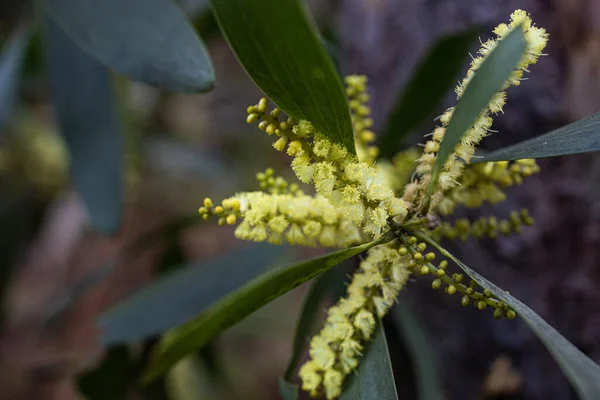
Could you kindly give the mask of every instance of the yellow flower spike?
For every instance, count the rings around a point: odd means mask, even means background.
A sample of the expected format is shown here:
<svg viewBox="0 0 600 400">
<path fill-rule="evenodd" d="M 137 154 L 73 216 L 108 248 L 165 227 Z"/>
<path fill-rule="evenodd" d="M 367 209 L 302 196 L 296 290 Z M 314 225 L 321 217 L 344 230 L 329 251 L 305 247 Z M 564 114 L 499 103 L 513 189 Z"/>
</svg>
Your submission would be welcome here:
<svg viewBox="0 0 600 400">
<path fill-rule="evenodd" d="M 513 29 L 519 26 L 523 27 L 526 46 L 526 50 L 517 67 L 504 84 L 502 90 L 493 96 L 487 108 L 475 122 L 473 127 L 466 132 L 461 141 L 456 147 L 453 154 L 447 160 L 439 177 L 439 183 L 431 197 L 430 208 L 433 212 L 450 213 L 454 210 L 452 205 L 444 200 L 449 191 L 460 186 L 461 182 L 459 178 L 463 172 L 464 165 L 469 163 L 475 152 L 475 148 L 491 128 L 492 120 L 490 114 L 496 114 L 501 112 L 506 102 L 506 89 L 510 86 L 519 86 L 523 73 L 529 65 L 536 62 L 546 44 L 548 36 L 544 29 L 535 27 L 526 12 L 522 10 L 517 10 L 511 15 L 510 24 L 500 24 L 494 31 L 496 38 L 484 42 L 479 52 L 480 56 L 473 59 L 471 66 L 465 77 L 456 89 L 457 99 L 461 98 L 464 90 L 485 59 L 502 39 Z M 454 108 L 445 111 L 440 118 L 442 126 L 435 129 L 433 133 L 433 138 L 426 143 L 424 154 L 430 154 L 437 153 L 445 132 L 445 127 L 449 124 Z M 428 159 L 427 164 L 416 169 L 422 175 L 418 178 L 419 190 L 415 193 L 408 193 L 413 197 L 404 196 L 404 200 L 414 202 L 412 197 L 423 198 L 429 182 L 430 169 Z M 509 185 L 511 181 L 518 184 L 523 181 L 521 173 L 511 178 L 505 174 L 501 179 L 494 179 L 504 185 Z M 472 196 L 462 196 L 472 199 L 469 203 L 478 207 L 481 203 Z M 503 197 L 494 192 L 491 197 L 496 201 L 502 201 Z"/>
</svg>

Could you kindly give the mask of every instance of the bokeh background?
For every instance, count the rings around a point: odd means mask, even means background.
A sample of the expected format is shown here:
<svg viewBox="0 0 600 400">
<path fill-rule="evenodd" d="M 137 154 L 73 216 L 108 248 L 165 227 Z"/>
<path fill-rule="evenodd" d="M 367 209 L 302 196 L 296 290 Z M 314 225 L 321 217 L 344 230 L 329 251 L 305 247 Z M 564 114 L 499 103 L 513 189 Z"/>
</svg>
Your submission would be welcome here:
<svg viewBox="0 0 600 400">
<path fill-rule="evenodd" d="M 289 359 L 295 323 L 307 284 L 278 299 L 228 331 L 161 385 L 143 389 L 128 381 L 142 358 L 149 343 L 106 350 L 97 344 L 96 316 L 171 267 L 234 252 L 245 244 L 235 239 L 231 228 L 193 222 L 187 229 L 173 229 L 132 252 L 129 245 L 155 228 L 194 214 L 204 197 L 220 198 L 254 186 L 254 175 L 270 166 L 290 178 L 287 159 L 270 148 L 270 138 L 245 123 L 245 107 L 260 98 L 260 92 L 240 67 L 201 0 L 187 0 L 180 3 L 207 44 L 216 71 L 217 87 L 203 95 L 167 93 L 117 77 L 116 81 L 126 132 L 126 182 L 122 226 L 113 237 L 89 230 L 85 208 L 69 183 L 69 157 L 57 129 L 49 94 L 40 33 L 32 34 L 24 58 L 17 106 L 0 138 L 0 284 L 3 303 L 0 336 L 0 399 L 72 400 L 81 398 L 100 399 L 278 399 L 277 382 Z M 510 91 L 508 104 L 493 126 L 500 132 L 485 140 L 484 148 L 493 149 L 540 134 L 600 110 L 600 2 L 593 0 L 333 0 L 308 2 L 321 32 L 327 38 L 341 73 L 368 75 L 375 128 L 381 128 L 422 56 L 442 37 L 475 28 L 485 37 L 517 7 L 529 11 L 534 21 L 550 32 L 548 56 L 532 67 L 528 82 Z M 504 214 L 526 206 L 537 222 L 519 236 L 451 245 L 451 250 L 482 274 L 530 306 L 595 361 L 600 361 L 600 159 L 594 154 L 541 160 L 542 173 L 511 190 L 507 202 L 475 212 L 461 211 L 461 215 Z M 575 399 L 575 394 L 543 346 L 521 321 L 494 321 L 491 314 L 461 307 L 459 301 L 431 290 L 428 281 L 415 280 L 401 293 L 401 303 L 414 318 L 406 322 L 422 341 L 407 340 L 406 326 L 391 317 L 385 323 L 400 399 L 419 399 L 418 380 L 441 387 L 446 399 Z M 0 7 L 0 33 L 4 43 L 24 13 L 20 1 L 5 1 Z M 434 125 L 433 116 L 404 141 L 406 146 L 417 144 Z M 425 377 L 416 374 L 416 364 L 436 361 Z M 455 101 L 451 91 L 439 107 L 440 113 Z M 308 257 L 320 250 L 295 252 L 294 257 Z M 127 386 L 126 395 L 115 394 Z"/>
</svg>

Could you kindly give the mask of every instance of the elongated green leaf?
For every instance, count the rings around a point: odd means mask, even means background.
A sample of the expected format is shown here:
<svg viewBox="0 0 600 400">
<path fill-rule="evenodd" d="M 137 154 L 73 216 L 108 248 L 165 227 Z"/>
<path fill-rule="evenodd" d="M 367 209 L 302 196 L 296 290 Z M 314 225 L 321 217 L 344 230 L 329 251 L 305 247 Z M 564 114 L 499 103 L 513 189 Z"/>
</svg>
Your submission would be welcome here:
<svg viewBox="0 0 600 400">
<path fill-rule="evenodd" d="M 249 282 L 239 289 L 230 293 L 204 312 L 200 316 L 171 332 L 167 336 L 155 349 L 153 361 L 145 375 L 146 381 L 151 381 L 165 372 L 183 357 L 201 348 L 220 333 L 246 317 L 266 304 L 286 293 L 305 282 L 317 276 L 343 261 L 372 247 L 383 242 L 383 239 L 369 243 L 335 252 L 287 267 L 278 268 L 259 277 Z"/>
<path fill-rule="evenodd" d="M 219 299 L 272 268 L 274 262 L 284 254 L 285 248 L 263 244 L 241 249 L 213 259 L 185 267 L 139 291 L 100 317 L 99 324 L 103 332 L 102 341 L 106 344 L 138 340 L 157 335 L 182 324 L 205 310 Z"/>
<path fill-rule="evenodd" d="M 387 344 L 383 327 L 381 323 L 375 334 L 373 342 L 368 347 L 366 353 L 359 366 L 358 373 L 351 377 L 349 384 L 340 398 L 340 400 L 365 400 L 369 399 L 386 400 L 397 400 L 398 398 Z"/>
<path fill-rule="evenodd" d="M 439 373 L 437 369 L 435 354 L 425 332 L 419 323 L 413 312 L 405 301 L 399 301 L 393 310 L 398 329 L 401 333 L 406 348 L 410 354 L 417 381 L 417 391 L 419 400 L 444 400 L 444 394 Z"/>
<path fill-rule="evenodd" d="M 526 48 L 522 28 L 516 28 L 505 38 L 499 43 L 482 64 L 469 83 L 455 109 L 440 146 L 432 172 L 432 176 L 427 193 L 432 192 L 440 172 L 444 164 L 464 135 L 473 125 L 476 120 L 486 108 L 491 99 L 501 88 L 503 84 L 516 67 Z"/>
<path fill-rule="evenodd" d="M 496 297 L 511 307 L 530 328 L 543 343 L 579 395 L 580 399 L 587 400 L 600 399 L 600 366 L 594 362 L 566 339 L 557 331 L 532 310 L 524 304 L 467 266 L 426 235 L 418 234 L 419 237 L 433 246 L 443 255 L 455 262 L 461 269 L 482 287 L 489 290 Z"/>
<path fill-rule="evenodd" d="M 471 44 L 477 36 L 477 29 L 471 29 L 452 35 L 445 36 L 436 42 L 420 62 L 406 87 L 397 99 L 380 137 L 381 157 L 391 157 L 398 152 L 405 136 L 418 127 L 425 119 L 429 117 L 448 92 L 449 88 L 455 84 L 457 76 L 463 66 Z"/>
<path fill-rule="evenodd" d="M 201 92 L 212 89 L 214 82 L 213 68 L 205 47 L 181 12 L 171 0 L 90 0 L 82 1 L 60 0 L 43 0 L 44 9 L 72 39 L 87 52 L 105 65 L 132 79 L 168 90 Z"/>
<path fill-rule="evenodd" d="M 560 128 L 539 136 L 492 152 L 473 159 L 473 163 L 491 161 L 514 160 L 528 158 L 540 158 L 599 151 L 600 149 L 600 112 L 592 115 Z"/>
<path fill-rule="evenodd" d="M 45 36 L 52 96 L 61 132 L 67 144 L 71 158 L 71 173 L 73 184 L 88 210 L 92 224 L 98 230 L 109 233 L 115 232 L 120 224 L 122 204 L 123 134 L 109 71 L 102 65 L 79 49 L 50 18 L 45 18 Z"/>
<path fill-rule="evenodd" d="M 221 29 L 240 62 L 250 76 L 266 95 L 270 97 L 283 111 L 297 119 L 305 119 L 311 121 L 317 129 L 334 141 L 342 144 L 355 154 L 354 141 L 348 105 L 342 84 L 300 0 L 245 0 L 211 0 L 211 7 Z"/>
<path fill-rule="evenodd" d="M 20 73 L 29 33 L 27 28 L 21 27 L 16 30 L 5 44 L 0 57 L 0 130 L 4 127 L 12 115 L 17 95 L 18 83 L 20 79 Z"/>
</svg>

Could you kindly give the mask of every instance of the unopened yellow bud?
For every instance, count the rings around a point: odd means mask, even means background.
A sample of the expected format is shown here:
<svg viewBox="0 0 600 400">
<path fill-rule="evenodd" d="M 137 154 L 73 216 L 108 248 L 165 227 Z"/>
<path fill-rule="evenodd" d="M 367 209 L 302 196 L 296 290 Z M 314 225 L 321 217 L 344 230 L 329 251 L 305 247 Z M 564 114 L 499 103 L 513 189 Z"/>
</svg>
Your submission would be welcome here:
<svg viewBox="0 0 600 400">
<path fill-rule="evenodd" d="M 224 212 L 224 208 L 221 206 L 216 206 L 215 209 L 215 213 L 218 214 L 222 214 Z"/>
<path fill-rule="evenodd" d="M 218 225 L 222 226 L 226 224 L 226 222 L 225 218 L 222 217 L 218 219 Z"/>
<path fill-rule="evenodd" d="M 246 122 L 250 124 L 258 120 L 259 116 L 258 114 L 252 113 L 253 114 L 249 114 L 246 119 Z"/>
<path fill-rule="evenodd" d="M 213 203 L 211 199 L 209 198 L 205 198 L 203 204 L 205 205 L 203 206 L 207 208 L 211 208 L 213 207 Z"/>
<path fill-rule="evenodd" d="M 226 221 L 228 225 L 234 225 L 236 222 L 236 216 L 232 214 L 227 216 Z"/>
<path fill-rule="evenodd" d="M 257 106 L 257 110 L 262 113 L 263 113 L 266 111 L 267 105 L 267 99 L 263 97 L 263 98 L 260 99 L 258 104 Z"/>
</svg>

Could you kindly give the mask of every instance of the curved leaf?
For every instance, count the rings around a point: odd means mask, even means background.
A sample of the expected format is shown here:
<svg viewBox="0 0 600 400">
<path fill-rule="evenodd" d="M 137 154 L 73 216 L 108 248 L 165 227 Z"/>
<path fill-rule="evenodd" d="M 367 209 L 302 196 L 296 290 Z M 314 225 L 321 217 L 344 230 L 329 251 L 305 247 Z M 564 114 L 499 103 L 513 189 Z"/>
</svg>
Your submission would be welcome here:
<svg viewBox="0 0 600 400">
<path fill-rule="evenodd" d="M 299 397 L 299 390 L 298 386 L 291 383 L 287 381 L 282 378 L 280 378 L 278 383 L 279 387 L 279 392 L 283 400 L 297 400 Z"/>
<path fill-rule="evenodd" d="M 204 311 L 216 301 L 228 293 L 236 290 L 247 282 L 272 268 L 274 262 L 284 254 L 284 247 L 263 244 L 253 246 L 229 253 L 226 255 L 185 267 L 137 292 L 101 316 L 99 322 L 102 333 L 102 340 L 105 345 L 142 339 L 157 335 L 184 323 L 196 315 Z"/>
<path fill-rule="evenodd" d="M 317 276 L 343 261 L 376 245 L 385 242 L 381 239 L 370 243 L 331 253 L 287 267 L 278 268 L 263 275 L 247 283 L 239 289 L 228 294 L 196 318 L 171 332 L 156 346 L 153 360 L 145 375 L 145 380 L 150 381 L 163 374 L 185 356 L 201 348 L 220 333 L 243 319 L 266 304 L 307 281 Z"/>
<path fill-rule="evenodd" d="M 543 343 L 579 395 L 580 399 L 585 400 L 600 399 L 600 366 L 593 361 L 572 344 L 531 309 L 521 302 L 467 266 L 430 238 L 421 234 L 414 234 L 433 246 L 443 255 L 455 262 L 462 270 L 482 287 L 489 290 L 496 297 L 511 307 L 529 327 Z"/>
<path fill-rule="evenodd" d="M 358 369 L 358 373 L 351 376 L 349 384 L 340 398 L 340 400 L 369 400 L 373 399 L 382 400 L 398 400 L 389 352 L 382 323 L 375 333 L 373 342 L 368 347 L 365 356 L 361 361 Z"/>
<path fill-rule="evenodd" d="M 478 29 L 473 28 L 459 33 L 443 37 L 434 44 L 420 62 L 405 88 L 398 97 L 379 139 L 379 145 L 382 157 L 391 157 L 399 151 L 401 143 L 405 136 L 418 127 L 427 118 L 431 115 L 435 108 L 443 99 L 449 89 L 455 83 L 456 77 L 463 67 L 470 47 L 477 35 Z"/>
<path fill-rule="evenodd" d="M 122 127 L 109 71 L 102 65 L 82 51 L 50 18 L 45 18 L 45 38 L 52 96 L 59 125 L 71 156 L 71 177 L 76 190 L 87 207 L 92 224 L 98 230 L 109 233 L 115 232 L 119 226 L 122 206 L 123 138 Z"/>
<path fill-rule="evenodd" d="M 189 91 L 198 92 L 210 90 L 214 84 L 214 72 L 209 56 L 203 43 L 180 11 L 171 0 L 90 0 L 82 1 L 60 0 L 43 0 L 44 9 L 67 34 L 76 43 L 87 52 L 107 66 L 128 77 L 160 88 L 177 91 Z"/>
<path fill-rule="evenodd" d="M 5 44 L 0 57 L 0 129 L 2 129 L 9 120 L 13 113 L 13 109 L 15 104 L 21 68 L 27 43 L 29 36 L 28 28 L 22 27 L 16 30 Z"/>
<path fill-rule="evenodd" d="M 550 132 L 525 141 L 490 152 L 472 160 L 473 163 L 492 161 L 514 160 L 528 158 L 540 158 L 583 153 L 596 151 L 600 151 L 600 113 L 597 113 Z"/>
<path fill-rule="evenodd" d="M 275 2 L 267 0 L 211 0 L 211 7 L 222 31 L 243 67 L 258 86 L 268 96 L 287 114 L 297 119 L 305 119 L 311 121 L 317 129 L 334 141 L 342 144 L 355 154 L 353 134 L 348 104 L 342 84 L 300 0 L 279 0 Z"/>
<path fill-rule="evenodd" d="M 472 126 L 481 113 L 485 110 L 492 97 L 497 93 L 516 66 L 525 51 L 526 46 L 522 28 L 515 29 L 499 43 L 484 61 L 467 86 L 455 109 L 440 146 L 432 172 L 428 193 L 431 193 L 436 184 L 440 172 L 444 164 L 464 135 Z"/>
</svg>

